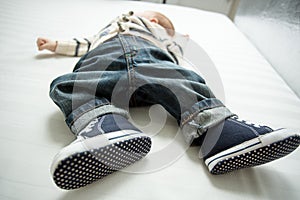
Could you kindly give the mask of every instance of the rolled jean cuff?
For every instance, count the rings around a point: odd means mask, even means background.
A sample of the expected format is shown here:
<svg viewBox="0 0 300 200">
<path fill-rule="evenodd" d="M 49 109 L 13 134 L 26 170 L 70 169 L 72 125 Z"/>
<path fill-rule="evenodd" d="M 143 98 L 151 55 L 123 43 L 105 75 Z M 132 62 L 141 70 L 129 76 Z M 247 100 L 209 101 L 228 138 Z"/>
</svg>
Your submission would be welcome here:
<svg viewBox="0 0 300 200">
<path fill-rule="evenodd" d="M 218 100 L 216 99 L 212 101 L 210 98 L 209 102 L 198 102 L 192 110 L 195 112 L 186 113 L 185 118 L 183 118 L 181 125 L 183 135 L 185 139 L 188 144 L 191 144 L 195 138 L 197 138 L 207 131 L 210 128 L 218 124 L 223 121 L 227 118 L 235 115 Z M 201 107 L 195 108 L 200 105 L 206 105 L 206 106 L 199 108 Z"/>
<path fill-rule="evenodd" d="M 97 117 L 110 113 L 117 114 L 121 115 L 127 118 L 129 117 L 129 115 L 127 111 L 123 109 L 115 107 L 114 105 L 109 104 L 109 102 L 104 101 L 101 103 L 97 102 L 96 105 L 94 100 L 93 102 L 89 102 L 81 106 L 75 110 L 67 117 L 66 122 L 72 132 L 76 135 L 78 135 L 80 131 L 86 127 L 90 121 L 91 121 Z"/>
</svg>

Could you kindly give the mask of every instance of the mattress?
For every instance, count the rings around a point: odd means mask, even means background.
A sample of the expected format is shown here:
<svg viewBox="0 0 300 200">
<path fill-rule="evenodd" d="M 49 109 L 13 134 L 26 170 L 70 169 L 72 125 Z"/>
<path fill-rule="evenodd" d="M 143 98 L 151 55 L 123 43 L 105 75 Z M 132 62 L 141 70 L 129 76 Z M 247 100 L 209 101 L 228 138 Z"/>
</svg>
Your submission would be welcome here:
<svg viewBox="0 0 300 200">
<path fill-rule="evenodd" d="M 0 71 L 0 122 L 1 126 L 0 143 L 0 199 L 58 199 L 62 200 L 73 199 L 128 199 L 132 200 L 155 199 L 300 199 L 299 181 L 300 177 L 300 150 L 280 160 L 258 167 L 241 170 L 224 175 L 211 175 L 198 157 L 199 147 L 186 147 L 175 120 L 158 105 L 130 110 L 131 121 L 145 132 L 149 133 L 153 139 L 153 146 L 148 159 L 147 157 L 140 163 L 111 175 L 84 188 L 72 191 L 65 191 L 57 188 L 51 178 L 50 167 L 53 158 L 58 151 L 75 139 L 64 122 L 64 117 L 48 96 L 49 85 L 53 79 L 60 75 L 70 72 L 79 58 L 60 56 L 45 52 L 38 52 L 35 45 L 36 37 L 41 36 L 56 39 L 69 39 L 74 37 L 87 36 L 95 33 L 117 15 L 132 10 L 157 10 L 167 15 L 173 21 L 178 33 L 189 34 L 190 40 L 194 42 L 204 55 L 200 63 L 213 63 L 213 68 L 203 75 L 217 96 L 225 103 L 228 108 L 242 118 L 277 127 L 300 129 L 300 100 L 261 54 L 227 17 L 221 14 L 172 5 L 158 4 L 136 1 L 66 0 L 65 1 L 23 0 L 1 1 L 0 12 L 0 48 L 1 54 Z"/>
</svg>

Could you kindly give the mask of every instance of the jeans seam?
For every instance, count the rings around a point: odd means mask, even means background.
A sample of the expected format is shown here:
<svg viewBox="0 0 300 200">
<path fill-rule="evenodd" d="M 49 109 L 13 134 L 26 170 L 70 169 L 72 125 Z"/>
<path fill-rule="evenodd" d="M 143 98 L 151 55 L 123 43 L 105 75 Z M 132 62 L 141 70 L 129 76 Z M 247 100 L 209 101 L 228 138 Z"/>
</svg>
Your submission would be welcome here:
<svg viewBox="0 0 300 200">
<path fill-rule="evenodd" d="M 125 57 L 127 69 L 128 78 L 129 86 L 129 90 L 130 94 L 132 94 L 134 90 L 135 84 L 135 72 L 133 64 L 133 58 L 136 54 L 136 52 L 135 51 L 133 55 L 134 45 L 135 44 L 137 43 L 135 37 L 130 37 L 131 40 L 134 40 L 133 44 L 131 44 L 129 45 L 126 38 L 123 38 L 127 36 L 119 35 L 119 37 Z M 129 47 L 132 46 L 133 46 L 133 48 Z"/>
<path fill-rule="evenodd" d="M 130 52 L 130 58 L 131 60 L 130 65 L 132 72 L 132 84 L 133 88 L 132 88 L 133 90 L 135 86 L 136 88 L 136 82 L 135 73 L 136 73 L 134 65 L 134 57 L 135 57 L 137 52 L 136 47 L 137 42 L 135 37 L 132 37 L 133 43 L 135 44 L 132 44 L 132 47 L 134 48 L 130 49 L 131 54 Z"/>
<path fill-rule="evenodd" d="M 119 38 L 123 51 L 125 59 L 127 70 L 128 80 L 130 89 L 132 87 L 131 82 L 132 77 L 131 76 L 130 71 L 130 67 L 128 59 L 128 57 L 131 57 L 131 55 L 129 55 L 127 51 L 128 51 L 127 45 L 128 46 L 125 39 L 123 39 L 123 35 L 119 35 L 121 34 L 117 35 L 119 36 Z"/>
</svg>

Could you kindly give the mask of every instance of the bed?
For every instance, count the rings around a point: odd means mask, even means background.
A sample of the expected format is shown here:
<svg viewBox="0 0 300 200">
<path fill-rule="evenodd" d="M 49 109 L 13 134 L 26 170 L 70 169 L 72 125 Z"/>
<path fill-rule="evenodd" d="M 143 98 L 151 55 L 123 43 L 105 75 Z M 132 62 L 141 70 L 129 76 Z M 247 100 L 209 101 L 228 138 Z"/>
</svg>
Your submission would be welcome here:
<svg viewBox="0 0 300 200">
<path fill-rule="evenodd" d="M 225 15 L 180 6 L 131 1 L 71 0 L 60 1 L 34 0 L 12 0 L 1 2 L 0 11 L 0 42 L 1 46 L 0 101 L 1 124 L 0 145 L 0 199 L 58 199 L 62 200 L 91 199 L 123 200 L 168 199 L 294 199 L 300 199 L 300 188 L 298 182 L 300 178 L 300 150 L 282 159 L 265 165 L 217 176 L 209 174 L 204 164 L 198 157 L 199 147 L 192 147 L 185 149 L 175 120 L 171 117 L 158 105 L 148 108 L 131 109 L 130 113 L 132 122 L 146 132 L 151 132 L 154 143 L 149 158 L 144 160 L 141 164 L 113 174 L 84 188 L 72 191 L 62 190 L 55 186 L 50 173 L 50 165 L 56 153 L 75 139 L 65 124 L 63 116 L 48 95 L 49 85 L 53 79 L 62 74 L 70 72 L 79 58 L 73 57 L 64 57 L 45 52 L 38 52 L 35 45 L 36 37 L 41 36 L 52 38 L 68 39 L 78 36 L 87 36 L 95 33 L 117 15 L 132 10 L 158 10 L 172 18 L 178 33 L 188 33 L 190 37 L 207 55 L 205 63 L 209 61 L 214 64 L 216 76 L 207 76 L 207 82 L 228 108 L 243 118 L 275 127 L 284 127 L 300 129 L 300 100 L 268 62 Z M 172 161 L 156 166 L 151 166 L 151 158 L 161 161 L 161 157 L 152 156 L 165 149 L 173 147 L 179 149 L 175 156 L 169 151 Z"/>
</svg>

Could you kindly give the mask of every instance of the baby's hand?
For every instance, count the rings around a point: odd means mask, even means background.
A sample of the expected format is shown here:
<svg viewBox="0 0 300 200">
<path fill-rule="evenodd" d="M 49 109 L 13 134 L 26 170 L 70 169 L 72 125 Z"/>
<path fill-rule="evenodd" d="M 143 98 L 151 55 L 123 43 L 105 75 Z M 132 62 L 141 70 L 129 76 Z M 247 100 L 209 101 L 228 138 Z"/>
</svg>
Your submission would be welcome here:
<svg viewBox="0 0 300 200">
<path fill-rule="evenodd" d="M 55 52 L 57 46 L 57 42 L 55 41 L 49 40 L 51 39 L 42 38 L 38 38 L 36 42 L 37 44 L 38 50 L 40 51 L 45 49 L 50 51 Z"/>
</svg>

